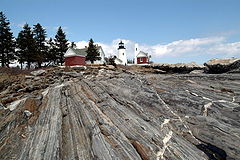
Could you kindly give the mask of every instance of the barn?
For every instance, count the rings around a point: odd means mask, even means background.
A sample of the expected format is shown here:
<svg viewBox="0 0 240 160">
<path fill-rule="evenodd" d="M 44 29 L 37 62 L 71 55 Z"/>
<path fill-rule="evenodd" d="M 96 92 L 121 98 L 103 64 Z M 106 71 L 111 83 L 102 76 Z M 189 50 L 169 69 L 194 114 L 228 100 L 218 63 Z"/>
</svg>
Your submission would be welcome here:
<svg viewBox="0 0 240 160">
<path fill-rule="evenodd" d="M 65 66 L 83 65 L 90 64 L 92 63 L 90 61 L 86 61 L 87 52 L 85 51 L 87 51 L 87 47 L 81 49 L 77 49 L 70 47 L 66 52 L 64 55 Z M 101 46 L 97 46 L 97 48 L 100 54 L 100 58 L 102 59 L 94 61 L 94 64 L 102 64 L 106 63 L 105 60 L 105 54 Z"/>
<path fill-rule="evenodd" d="M 148 53 L 146 53 L 141 51 L 137 54 L 136 59 L 137 57 L 137 64 L 149 64 L 149 58 Z"/>
<path fill-rule="evenodd" d="M 86 62 L 86 57 L 87 53 L 84 51 L 86 50 L 80 49 L 69 48 L 64 55 L 65 66 L 83 65 L 87 64 L 86 63 L 85 60 Z"/>
</svg>

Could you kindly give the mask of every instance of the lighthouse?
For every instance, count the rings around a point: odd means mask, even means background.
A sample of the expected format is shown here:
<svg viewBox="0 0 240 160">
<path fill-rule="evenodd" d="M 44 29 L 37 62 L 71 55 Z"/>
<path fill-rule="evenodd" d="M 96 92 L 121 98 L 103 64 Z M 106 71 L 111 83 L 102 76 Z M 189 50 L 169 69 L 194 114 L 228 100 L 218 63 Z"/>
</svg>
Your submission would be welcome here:
<svg viewBox="0 0 240 160">
<path fill-rule="evenodd" d="M 124 43 L 121 41 L 119 44 L 118 50 L 119 54 L 118 58 L 122 61 L 122 65 L 127 65 L 127 61 L 126 52 L 125 53 L 126 49 L 124 46 Z"/>
<path fill-rule="evenodd" d="M 137 43 L 135 45 L 135 49 L 134 54 L 135 52 L 134 57 L 134 64 L 137 64 L 137 56 L 139 52 L 139 47 Z"/>
</svg>

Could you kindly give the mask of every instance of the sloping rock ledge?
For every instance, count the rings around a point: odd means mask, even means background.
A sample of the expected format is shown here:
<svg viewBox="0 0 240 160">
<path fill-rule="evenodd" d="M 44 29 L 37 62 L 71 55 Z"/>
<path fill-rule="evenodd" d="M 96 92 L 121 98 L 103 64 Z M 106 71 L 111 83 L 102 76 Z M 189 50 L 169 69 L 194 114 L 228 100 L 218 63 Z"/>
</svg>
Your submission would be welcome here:
<svg viewBox="0 0 240 160">
<path fill-rule="evenodd" d="M 44 159 L 48 160 L 61 159 L 99 159 L 103 160 L 120 159 L 130 159 L 135 160 L 139 159 L 150 160 L 155 159 L 188 160 L 226 159 L 231 160 L 240 158 L 240 74 L 224 74 L 218 75 L 204 74 L 198 75 L 192 74 L 166 75 L 147 73 L 141 74 L 137 72 L 120 69 L 110 69 L 102 67 L 101 69 L 91 68 L 84 70 L 65 69 L 61 68 L 49 69 L 42 75 L 35 77 L 27 77 L 21 82 L 16 82 L 0 93 L 1 99 L 14 98 L 7 101 L 2 101 L 0 109 L 0 159 L 5 160 L 16 159 L 21 160 Z M 31 90 L 24 89 L 30 84 Z"/>
</svg>

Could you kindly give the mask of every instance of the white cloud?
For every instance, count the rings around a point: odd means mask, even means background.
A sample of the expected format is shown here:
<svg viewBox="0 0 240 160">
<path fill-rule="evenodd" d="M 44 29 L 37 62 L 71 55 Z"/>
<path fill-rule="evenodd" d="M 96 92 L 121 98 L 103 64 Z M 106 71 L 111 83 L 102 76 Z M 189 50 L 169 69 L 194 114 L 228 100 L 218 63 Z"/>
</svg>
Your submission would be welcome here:
<svg viewBox="0 0 240 160">
<path fill-rule="evenodd" d="M 26 23 L 27 22 L 23 22 L 18 24 L 17 23 L 17 27 L 23 28 L 23 27 Z"/>
<path fill-rule="evenodd" d="M 135 42 L 134 42 L 130 40 L 120 39 L 117 39 L 113 40 L 110 44 L 99 42 L 95 42 L 95 44 L 97 44 L 101 46 L 102 46 L 103 49 L 106 55 L 107 56 L 111 56 L 118 55 L 118 49 L 117 51 L 118 45 L 118 43 L 122 40 L 124 42 L 126 50 L 126 55 L 127 53 L 128 58 L 132 58 L 134 53 L 134 48 Z M 78 41 L 80 42 L 76 42 L 77 48 L 85 48 L 83 47 L 88 46 L 88 41 Z"/>
<path fill-rule="evenodd" d="M 88 46 L 88 42 L 86 41 L 80 41 L 75 43 L 78 49 L 79 48 L 85 48 L 83 47 Z"/>
<path fill-rule="evenodd" d="M 151 45 L 145 44 L 139 44 L 139 49 L 145 52 L 149 53 L 154 61 L 160 58 L 165 57 L 173 57 L 175 58 L 185 56 L 189 56 L 190 58 L 194 56 L 202 56 L 204 53 L 204 56 L 213 58 L 217 57 L 221 58 L 239 56 L 240 54 L 240 42 L 228 43 L 226 42 L 226 38 L 224 37 L 208 37 L 206 38 L 198 38 L 186 40 L 181 40 L 170 42 L 172 43 L 162 44 Z M 136 42 L 130 40 L 122 39 L 116 39 L 109 43 L 110 44 L 99 42 L 95 42 L 100 45 L 101 45 L 104 51 L 107 56 L 114 55 L 118 55 L 118 50 L 117 52 L 118 43 L 122 40 L 125 44 L 126 52 L 128 59 L 132 59 L 134 55 L 134 46 Z M 78 48 L 82 48 L 88 45 L 88 41 L 81 41 L 76 43 Z"/>
<path fill-rule="evenodd" d="M 236 42 L 232 43 L 223 43 L 213 46 L 207 50 L 208 53 L 214 55 L 220 54 L 224 54 L 224 57 L 229 57 L 240 56 L 240 42 Z"/>
<path fill-rule="evenodd" d="M 146 46 L 146 47 L 151 49 L 150 52 L 155 57 L 168 55 L 169 56 L 179 56 L 183 54 L 190 53 L 194 53 L 199 52 L 203 49 L 210 47 L 212 45 L 220 43 L 224 41 L 225 39 L 222 37 L 211 37 L 209 38 L 200 38 L 185 40 L 180 40 L 176 41 L 166 44 L 159 44 L 151 46 Z"/>
</svg>

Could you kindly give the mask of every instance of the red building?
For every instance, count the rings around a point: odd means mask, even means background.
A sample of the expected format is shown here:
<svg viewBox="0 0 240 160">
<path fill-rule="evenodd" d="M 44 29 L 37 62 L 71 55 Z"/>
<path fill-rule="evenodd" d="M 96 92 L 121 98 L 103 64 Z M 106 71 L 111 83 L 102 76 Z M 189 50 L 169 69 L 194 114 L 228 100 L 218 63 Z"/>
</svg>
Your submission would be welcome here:
<svg viewBox="0 0 240 160">
<path fill-rule="evenodd" d="M 140 51 L 137 56 L 137 64 L 149 64 L 149 58 L 148 53 L 147 53 Z"/>
<path fill-rule="evenodd" d="M 66 57 L 65 60 L 65 65 L 68 66 L 81 65 L 85 65 L 86 64 L 85 61 L 85 57 L 78 56 L 74 56 L 72 57 Z"/>
<path fill-rule="evenodd" d="M 86 54 L 86 49 L 79 49 L 69 48 L 65 54 L 64 56 L 65 66 L 83 65 L 87 64 L 86 63 L 86 61 L 85 63 L 87 52 Z"/>
<path fill-rule="evenodd" d="M 65 66 L 83 65 L 90 64 L 92 63 L 88 60 L 87 62 L 86 59 L 87 54 L 86 50 L 87 52 L 87 47 L 81 49 L 69 48 L 64 55 Z M 106 63 L 105 58 L 105 54 L 102 48 L 102 47 L 97 45 L 97 49 L 99 52 L 99 58 L 101 59 L 94 61 L 93 65 L 94 64 L 104 64 Z"/>
</svg>

